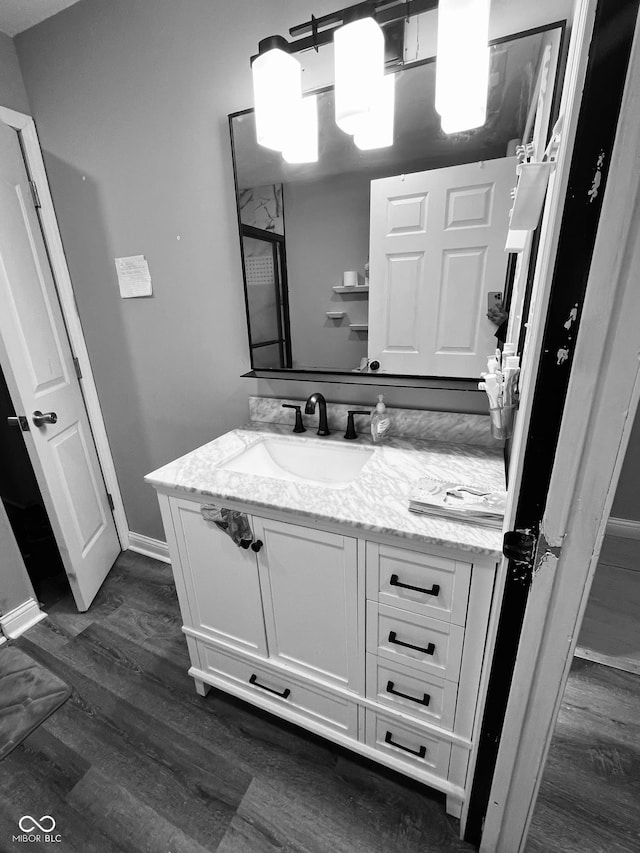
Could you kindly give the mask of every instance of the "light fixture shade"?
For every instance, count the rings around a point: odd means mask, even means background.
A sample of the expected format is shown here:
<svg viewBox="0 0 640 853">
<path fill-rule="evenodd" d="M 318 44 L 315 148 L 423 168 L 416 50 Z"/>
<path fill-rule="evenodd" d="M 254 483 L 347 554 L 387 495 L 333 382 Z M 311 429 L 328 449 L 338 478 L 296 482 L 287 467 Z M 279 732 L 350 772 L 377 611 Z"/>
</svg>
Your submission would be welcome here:
<svg viewBox="0 0 640 853">
<path fill-rule="evenodd" d="M 285 161 L 292 164 L 318 162 L 318 122 L 317 95 L 308 95 L 302 99 L 298 106 L 296 118 L 290 129 L 290 134 L 282 154 Z"/>
<path fill-rule="evenodd" d="M 390 74 L 383 77 L 381 89 L 371 111 L 362 118 L 354 135 L 354 143 L 360 150 L 368 150 L 387 147 L 393 145 L 394 129 L 395 91 L 395 74 Z"/>
<path fill-rule="evenodd" d="M 370 112 L 380 91 L 384 75 L 384 36 L 382 30 L 372 17 L 368 17 L 353 21 L 338 29 L 334 35 L 335 87 L 335 119 L 338 126 L 344 131 L 353 135 L 358 128 L 358 124 L 362 116 Z"/>
<path fill-rule="evenodd" d="M 442 127 L 448 134 L 480 126 L 485 123 L 489 76 L 490 55 L 488 45 L 490 0 L 440 0 L 438 7 L 438 34 L 437 43 L 435 108 L 442 118 Z"/>
<path fill-rule="evenodd" d="M 290 136 L 291 126 L 295 121 L 302 95 L 301 66 L 298 60 L 288 53 L 286 41 L 279 36 L 261 41 L 259 46 L 260 52 L 252 63 L 256 132 L 257 142 L 264 147 L 282 152 Z"/>
</svg>

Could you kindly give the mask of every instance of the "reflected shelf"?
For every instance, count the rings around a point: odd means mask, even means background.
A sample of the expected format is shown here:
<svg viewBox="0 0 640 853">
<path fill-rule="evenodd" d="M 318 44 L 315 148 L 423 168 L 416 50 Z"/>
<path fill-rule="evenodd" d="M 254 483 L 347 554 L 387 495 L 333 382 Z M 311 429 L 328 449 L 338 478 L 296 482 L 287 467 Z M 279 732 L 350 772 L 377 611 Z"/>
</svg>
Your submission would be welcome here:
<svg viewBox="0 0 640 853">
<path fill-rule="evenodd" d="M 339 286 L 334 286 L 333 289 L 336 293 L 367 293 L 369 290 L 369 285 L 357 285 L 347 286 L 341 285 Z"/>
</svg>

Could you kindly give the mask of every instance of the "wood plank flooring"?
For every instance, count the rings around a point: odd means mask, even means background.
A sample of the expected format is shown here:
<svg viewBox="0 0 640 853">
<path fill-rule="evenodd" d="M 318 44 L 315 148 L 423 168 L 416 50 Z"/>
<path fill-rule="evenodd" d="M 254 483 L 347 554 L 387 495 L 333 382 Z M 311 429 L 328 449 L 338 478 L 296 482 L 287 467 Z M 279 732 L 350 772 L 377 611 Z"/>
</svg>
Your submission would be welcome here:
<svg viewBox="0 0 640 853">
<path fill-rule="evenodd" d="M 580 633 L 576 655 L 630 672 L 640 673 L 640 541 L 618 537 L 606 536 L 602 548 Z"/>
<path fill-rule="evenodd" d="M 474 849 L 458 839 L 457 823 L 446 816 L 442 796 L 213 689 L 206 698 L 199 697 L 186 673 L 189 663 L 170 567 L 128 551 L 119 559 L 89 612 L 78 614 L 69 594 L 48 608 L 49 617 L 17 641 L 22 648 L 73 686 L 73 697 L 0 764 L 0 851 L 50 850 L 52 845 L 12 843 L 21 815 L 53 815 L 62 838 L 57 850 L 108 853 L 114 851 L 253 853 L 461 853 Z"/>
<path fill-rule="evenodd" d="M 170 567 L 130 552 L 122 555 L 88 614 L 78 614 L 69 593 L 49 608 L 49 618 L 29 631 L 17 644 L 74 686 L 73 697 L 0 764 L 0 853 L 27 848 L 13 839 L 21 815 L 53 815 L 62 838 L 58 851 L 180 853 L 427 853 L 472 851 L 457 835 L 457 823 L 446 816 L 442 796 L 214 690 L 205 698 L 198 696 L 187 673 L 188 659 Z M 640 848 L 640 677 L 576 659 L 569 681 L 531 828 L 526 853 L 636 853 Z M 29 850 L 51 850 L 51 845 L 32 843 Z"/>
<path fill-rule="evenodd" d="M 526 848 L 527 853 L 637 853 L 640 849 L 640 676 L 575 658 L 569 678 L 546 766 Z"/>
</svg>

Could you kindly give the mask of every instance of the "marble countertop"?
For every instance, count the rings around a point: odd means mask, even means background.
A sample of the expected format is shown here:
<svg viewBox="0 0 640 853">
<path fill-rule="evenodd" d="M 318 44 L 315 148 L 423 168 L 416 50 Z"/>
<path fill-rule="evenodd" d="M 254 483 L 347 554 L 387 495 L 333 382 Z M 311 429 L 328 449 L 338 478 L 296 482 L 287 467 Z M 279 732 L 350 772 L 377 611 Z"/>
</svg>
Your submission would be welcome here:
<svg viewBox="0 0 640 853">
<path fill-rule="evenodd" d="M 372 531 L 488 555 L 501 555 L 502 535 L 499 529 L 408 511 L 408 500 L 417 481 L 425 476 L 443 480 L 454 480 L 492 490 L 505 490 L 504 465 L 501 451 L 483 447 L 395 437 L 390 437 L 383 445 L 373 445 L 369 436 L 360 436 L 355 447 L 374 446 L 375 452 L 358 475 L 346 488 L 324 488 L 316 483 L 292 482 L 221 469 L 219 465 L 265 437 L 286 436 L 297 442 L 339 442 L 342 447 L 351 445 L 338 433 L 320 439 L 313 432 L 294 437 L 289 426 L 254 423 L 233 430 L 147 475 L 145 481 L 160 490 L 176 491 L 210 497 L 220 502 L 235 501 L 255 507 L 258 514 L 261 507 L 292 514 L 292 524 L 307 518 L 348 526 L 359 532 Z"/>
</svg>

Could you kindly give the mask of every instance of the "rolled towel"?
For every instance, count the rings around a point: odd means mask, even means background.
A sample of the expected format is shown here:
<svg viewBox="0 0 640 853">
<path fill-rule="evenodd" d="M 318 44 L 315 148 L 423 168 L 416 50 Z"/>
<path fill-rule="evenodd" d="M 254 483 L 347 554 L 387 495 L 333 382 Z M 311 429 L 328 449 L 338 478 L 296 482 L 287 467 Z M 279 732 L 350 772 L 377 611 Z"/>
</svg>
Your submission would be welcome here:
<svg viewBox="0 0 640 853">
<path fill-rule="evenodd" d="M 201 514 L 205 520 L 213 522 L 234 541 L 236 545 L 247 548 L 253 539 L 253 536 L 247 515 L 239 511 L 218 507 L 214 505 L 203 505 L 201 508 Z"/>
</svg>

